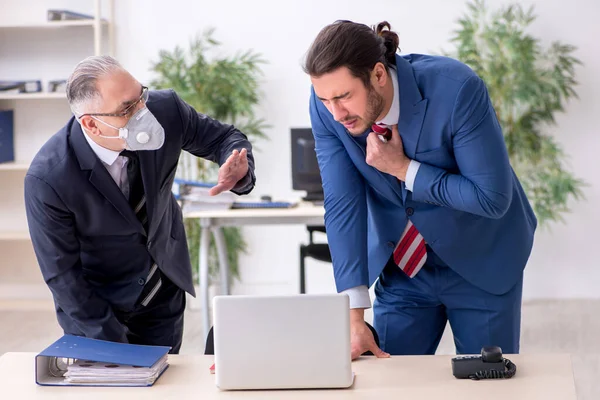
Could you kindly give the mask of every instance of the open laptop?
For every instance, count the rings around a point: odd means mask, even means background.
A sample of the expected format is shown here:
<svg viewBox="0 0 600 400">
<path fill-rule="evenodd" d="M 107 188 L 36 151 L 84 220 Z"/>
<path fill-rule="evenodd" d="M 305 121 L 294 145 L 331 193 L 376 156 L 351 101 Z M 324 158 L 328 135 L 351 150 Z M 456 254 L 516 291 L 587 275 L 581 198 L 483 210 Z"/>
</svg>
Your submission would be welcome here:
<svg viewBox="0 0 600 400">
<path fill-rule="evenodd" d="M 349 314 L 349 297 L 345 294 L 263 296 L 256 295 L 216 296 L 213 301 L 214 325 L 215 367 L 216 385 L 223 390 L 264 389 L 296 389 L 345 388 L 352 385 L 354 377 L 351 367 L 351 356 Z"/>
</svg>

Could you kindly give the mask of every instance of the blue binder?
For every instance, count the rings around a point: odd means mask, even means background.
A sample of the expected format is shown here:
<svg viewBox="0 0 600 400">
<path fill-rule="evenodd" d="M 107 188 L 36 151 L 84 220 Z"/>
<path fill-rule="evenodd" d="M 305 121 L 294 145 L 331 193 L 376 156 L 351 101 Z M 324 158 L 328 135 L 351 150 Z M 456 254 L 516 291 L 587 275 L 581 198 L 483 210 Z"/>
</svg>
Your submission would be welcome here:
<svg viewBox="0 0 600 400">
<path fill-rule="evenodd" d="M 9 162 L 14 162 L 14 119 L 13 110 L 0 110 L 0 163 Z"/>
<path fill-rule="evenodd" d="M 49 346 L 35 357 L 35 366 L 36 384 L 44 386 L 152 386 L 168 367 L 166 359 L 171 348 L 167 346 L 155 346 L 139 345 L 113 342 L 70 335 L 65 335 Z M 120 378 L 101 381 L 72 383 L 68 377 L 68 364 L 74 365 L 78 360 L 83 367 L 107 368 L 102 372 L 109 370 Z M 125 367 L 129 371 L 135 370 L 139 374 L 147 373 L 151 377 L 145 382 L 123 382 L 123 375 L 119 376 L 119 368 Z M 156 373 L 152 372 L 153 366 Z"/>
</svg>

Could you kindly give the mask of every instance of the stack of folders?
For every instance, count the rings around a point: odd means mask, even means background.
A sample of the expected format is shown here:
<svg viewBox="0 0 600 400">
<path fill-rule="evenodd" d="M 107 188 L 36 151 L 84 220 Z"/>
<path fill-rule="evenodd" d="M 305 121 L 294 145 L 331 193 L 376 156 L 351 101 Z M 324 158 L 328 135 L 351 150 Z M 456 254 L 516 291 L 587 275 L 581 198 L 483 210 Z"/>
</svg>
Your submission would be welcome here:
<svg viewBox="0 0 600 400">
<path fill-rule="evenodd" d="M 168 367 L 168 353 L 171 347 L 161 346 L 149 346 L 118 343 L 69 335 L 65 335 L 36 356 L 36 383 L 40 385 L 83 386 L 152 386 Z"/>
<path fill-rule="evenodd" d="M 231 208 L 237 196 L 231 192 L 223 192 L 212 197 L 209 193 L 210 189 L 216 184 L 180 179 L 175 179 L 172 187 L 172 191 L 181 204 L 181 208 L 184 213 L 198 211 L 205 211 L 226 210 Z"/>
</svg>

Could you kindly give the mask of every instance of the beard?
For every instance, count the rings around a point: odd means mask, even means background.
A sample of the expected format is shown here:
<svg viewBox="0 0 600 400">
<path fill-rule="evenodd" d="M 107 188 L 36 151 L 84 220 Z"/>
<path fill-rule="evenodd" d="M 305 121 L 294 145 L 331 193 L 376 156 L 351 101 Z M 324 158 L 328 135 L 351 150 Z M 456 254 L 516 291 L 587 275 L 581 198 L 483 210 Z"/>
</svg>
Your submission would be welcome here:
<svg viewBox="0 0 600 400">
<path fill-rule="evenodd" d="M 372 126 L 383 111 L 384 107 L 384 98 L 370 85 L 367 97 L 367 107 L 363 117 L 355 116 L 349 116 L 340 122 L 350 121 L 356 119 L 357 123 L 351 129 L 347 129 L 350 134 L 356 136 L 360 135 Z"/>
</svg>

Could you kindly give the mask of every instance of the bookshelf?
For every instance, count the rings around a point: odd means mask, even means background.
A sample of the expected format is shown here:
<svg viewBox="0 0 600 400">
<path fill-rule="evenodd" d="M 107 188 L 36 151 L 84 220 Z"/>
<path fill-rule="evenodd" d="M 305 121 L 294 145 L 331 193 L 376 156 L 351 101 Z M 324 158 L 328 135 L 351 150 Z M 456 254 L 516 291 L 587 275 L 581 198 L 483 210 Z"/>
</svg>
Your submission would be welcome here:
<svg viewBox="0 0 600 400">
<path fill-rule="evenodd" d="M 0 251 L 0 300 L 48 299 L 50 293 L 42 279 L 32 246 L 27 224 L 23 195 L 24 191 L 23 182 L 31 161 L 42 145 L 68 121 L 71 116 L 65 92 L 49 92 L 47 81 L 66 78 L 76 63 L 90 55 L 114 54 L 113 0 L 88 0 L 87 11 L 80 11 L 95 16 L 89 20 L 46 21 L 46 9 L 65 8 L 64 0 L 24 0 L 18 7 L 31 7 L 31 11 L 22 18 L 34 18 L 38 20 L 22 20 L 16 17 L 9 21 L 0 21 L 0 80 L 42 80 L 42 91 L 35 93 L 0 93 L 0 110 L 13 110 L 14 161 L 0 163 Z M 7 0 L 0 0 L 0 9 L 8 10 L 14 3 Z M 84 4 L 78 4 L 78 8 L 86 8 Z"/>
<path fill-rule="evenodd" d="M 0 24 L 0 30 L 5 29 L 54 29 L 58 28 L 81 27 L 87 27 L 94 26 L 95 22 L 94 20 L 72 20 L 68 21 L 52 21 L 36 23 L 10 23 Z M 111 25 L 109 23 L 107 20 L 101 19 L 100 24 L 107 27 Z"/>
<path fill-rule="evenodd" d="M 0 163 L 0 171 L 21 171 L 25 172 L 29 168 L 29 164 L 24 162 L 18 163 L 20 162 L 8 162 L 4 163 Z"/>
<path fill-rule="evenodd" d="M 66 94 L 61 92 L 50 92 L 28 93 L 4 93 L 0 92 L 0 100 L 28 100 L 36 99 L 49 100 L 53 99 L 58 100 L 66 100 Z"/>
</svg>

